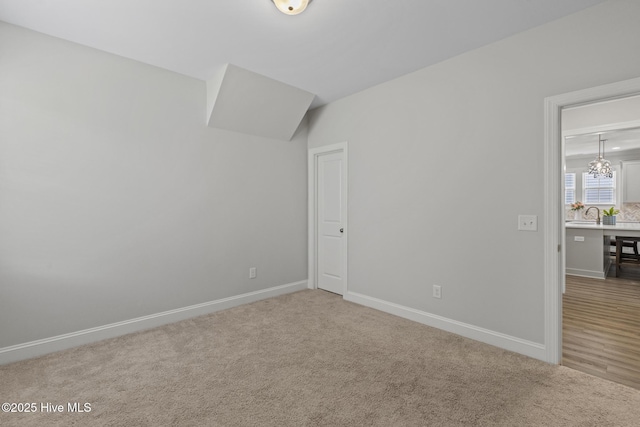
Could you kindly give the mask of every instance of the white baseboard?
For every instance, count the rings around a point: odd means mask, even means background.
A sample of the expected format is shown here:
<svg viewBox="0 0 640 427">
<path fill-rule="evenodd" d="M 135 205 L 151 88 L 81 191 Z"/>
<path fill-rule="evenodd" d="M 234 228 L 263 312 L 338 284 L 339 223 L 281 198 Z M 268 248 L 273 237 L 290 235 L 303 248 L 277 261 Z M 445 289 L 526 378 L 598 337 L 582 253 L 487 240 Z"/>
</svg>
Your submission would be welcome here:
<svg viewBox="0 0 640 427">
<path fill-rule="evenodd" d="M 292 283 L 221 299 L 123 321 L 88 329 L 2 348 L 0 348 L 0 365 L 30 358 L 78 346 L 143 330 L 234 307 L 244 304 L 293 292 L 307 289 L 307 280 Z"/>
<path fill-rule="evenodd" d="M 600 279 L 604 279 L 606 277 L 606 273 L 601 271 L 596 271 L 579 269 L 567 268 L 565 272 L 568 275 Z"/>
<path fill-rule="evenodd" d="M 436 328 L 511 351 L 541 360 L 546 361 L 546 350 L 544 345 L 475 326 L 393 303 L 349 291 L 344 297 L 345 300 L 369 307 Z"/>
</svg>

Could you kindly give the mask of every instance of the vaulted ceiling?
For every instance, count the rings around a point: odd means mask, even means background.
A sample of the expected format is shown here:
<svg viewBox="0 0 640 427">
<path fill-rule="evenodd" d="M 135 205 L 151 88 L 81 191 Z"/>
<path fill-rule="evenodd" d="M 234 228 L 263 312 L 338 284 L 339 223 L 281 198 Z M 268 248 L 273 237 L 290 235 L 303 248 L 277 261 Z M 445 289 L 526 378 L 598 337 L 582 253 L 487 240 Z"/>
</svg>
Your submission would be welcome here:
<svg viewBox="0 0 640 427">
<path fill-rule="evenodd" d="M 287 16 L 278 11 L 269 0 L 0 0 L 0 20 L 207 81 L 225 64 L 229 63 L 314 94 L 313 108 L 465 52 L 602 2 L 596 0 L 313 0 L 305 12 L 296 16 Z"/>
</svg>

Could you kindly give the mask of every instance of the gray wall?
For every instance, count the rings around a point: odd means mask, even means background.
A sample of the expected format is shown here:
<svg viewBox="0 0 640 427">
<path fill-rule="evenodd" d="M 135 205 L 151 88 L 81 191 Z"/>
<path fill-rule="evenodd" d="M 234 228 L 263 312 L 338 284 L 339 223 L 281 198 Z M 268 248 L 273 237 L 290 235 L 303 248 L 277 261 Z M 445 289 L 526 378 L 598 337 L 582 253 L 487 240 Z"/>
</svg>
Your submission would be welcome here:
<svg viewBox="0 0 640 427">
<path fill-rule="evenodd" d="M 309 142 L 310 148 L 343 141 L 349 142 L 349 287 L 351 291 L 538 343 L 544 343 L 544 303 L 543 220 L 537 233 L 517 231 L 517 214 L 535 214 L 542 220 L 544 202 L 543 171 L 544 122 L 543 105 L 545 97 L 640 76 L 640 25 L 640 2 L 632 0 L 609 2 L 459 56 L 316 109 L 310 117 Z M 432 284 L 442 285 L 442 300 L 431 298 Z"/>
<path fill-rule="evenodd" d="M 306 130 L 303 126 L 290 143 L 206 128 L 206 90 L 204 82 L 19 28 L 0 22 L 0 348 L 307 279 L 306 203 Z M 258 267 L 258 278 L 248 280 L 248 268 Z"/>
</svg>

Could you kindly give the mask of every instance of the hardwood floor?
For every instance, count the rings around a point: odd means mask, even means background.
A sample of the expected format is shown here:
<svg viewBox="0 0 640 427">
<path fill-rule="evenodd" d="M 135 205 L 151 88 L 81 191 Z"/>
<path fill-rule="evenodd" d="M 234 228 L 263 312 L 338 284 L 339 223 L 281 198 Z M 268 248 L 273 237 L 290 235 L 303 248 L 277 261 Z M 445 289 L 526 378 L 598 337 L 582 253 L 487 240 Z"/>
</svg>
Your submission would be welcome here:
<svg viewBox="0 0 640 427">
<path fill-rule="evenodd" d="M 581 371 L 640 389 L 640 267 L 631 266 L 623 268 L 620 278 L 593 279 L 566 275 L 566 292 L 563 299 L 563 365 Z"/>
</svg>

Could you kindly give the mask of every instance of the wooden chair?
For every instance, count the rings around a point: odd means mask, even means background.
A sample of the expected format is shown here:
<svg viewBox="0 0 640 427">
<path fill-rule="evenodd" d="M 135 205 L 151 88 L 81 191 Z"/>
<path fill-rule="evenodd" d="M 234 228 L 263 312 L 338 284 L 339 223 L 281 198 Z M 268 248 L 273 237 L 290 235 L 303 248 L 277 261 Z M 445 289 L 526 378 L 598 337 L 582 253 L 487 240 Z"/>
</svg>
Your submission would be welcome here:
<svg viewBox="0 0 640 427">
<path fill-rule="evenodd" d="M 638 249 L 638 242 L 640 241 L 640 237 L 634 237 L 616 236 L 615 240 L 616 246 L 615 258 L 616 270 L 616 276 L 619 276 L 620 271 L 622 263 L 634 263 L 640 266 L 640 257 Z M 622 247 L 629 247 L 633 248 L 633 254 L 623 253 Z"/>
</svg>

